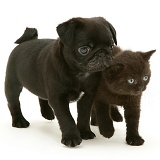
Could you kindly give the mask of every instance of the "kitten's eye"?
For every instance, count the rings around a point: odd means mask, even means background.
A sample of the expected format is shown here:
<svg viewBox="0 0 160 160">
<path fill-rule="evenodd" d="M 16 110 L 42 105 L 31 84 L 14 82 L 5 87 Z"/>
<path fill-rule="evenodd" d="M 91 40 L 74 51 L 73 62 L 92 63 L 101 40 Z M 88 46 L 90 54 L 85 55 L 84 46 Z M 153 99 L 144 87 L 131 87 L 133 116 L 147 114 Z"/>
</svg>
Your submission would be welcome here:
<svg viewBox="0 0 160 160">
<path fill-rule="evenodd" d="M 131 84 L 132 84 L 136 81 L 133 79 L 128 79 L 127 82 Z"/>
<path fill-rule="evenodd" d="M 90 49 L 91 48 L 87 46 L 83 46 L 78 48 L 78 52 L 82 55 L 87 55 L 89 53 Z"/>
<path fill-rule="evenodd" d="M 145 81 L 149 80 L 148 79 L 148 76 L 144 76 L 143 79 Z"/>
</svg>

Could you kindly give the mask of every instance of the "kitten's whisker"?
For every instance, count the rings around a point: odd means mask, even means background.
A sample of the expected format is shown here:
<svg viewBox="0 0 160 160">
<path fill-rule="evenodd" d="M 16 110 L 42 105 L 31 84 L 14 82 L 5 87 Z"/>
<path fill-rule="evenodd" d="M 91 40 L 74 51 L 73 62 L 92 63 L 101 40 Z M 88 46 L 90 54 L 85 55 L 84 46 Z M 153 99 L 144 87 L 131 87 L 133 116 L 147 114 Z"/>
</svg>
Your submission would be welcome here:
<svg viewBox="0 0 160 160">
<path fill-rule="evenodd" d="M 158 89 L 153 87 L 149 87 L 151 88 L 149 89 L 145 92 L 144 92 L 142 96 L 143 98 L 142 97 L 142 102 L 143 102 L 148 106 L 153 106 L 151 107 L 157 106 L 157 102 L 158 104 L 160 100 L 160 95 Z"/>
</svg>

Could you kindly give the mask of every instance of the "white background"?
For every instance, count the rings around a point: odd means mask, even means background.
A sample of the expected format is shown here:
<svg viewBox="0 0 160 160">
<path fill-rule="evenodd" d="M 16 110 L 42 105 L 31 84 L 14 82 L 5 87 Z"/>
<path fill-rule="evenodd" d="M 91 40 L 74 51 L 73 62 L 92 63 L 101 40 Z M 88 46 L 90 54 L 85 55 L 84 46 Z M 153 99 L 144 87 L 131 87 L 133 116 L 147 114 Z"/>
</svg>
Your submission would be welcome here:
<svg viewBox="0 0 160 160">
<path fill-rule="evenodd" d="M 70 0 L 49 0 L 41 1 L 29 0 L 25 1 L 21 0 L 1 0 L 0 3 L 0 159 L 7 159 L 12 158 L 13 160 L 28 159 L 55 159 L 59 158 L 80 159 L 85 158 L 110 159 L 114 160 L 119 159 L 143 159 L 147 158 L 151 159 L 160 159 L 160 124 L 159 126 L 160 118 L 160 55 L 159 51 L 160 47 L 160 25 L 159 21 L 160 9 L 159 10 L 158 0 L 135 0 L 131 1 L 127 0 Z M 136 147 L 127 145 L 125 141 L 125 122 L 119 123 L 114 123 L 115 127 L 115 135 L 110 139 L 106 139 L 100 135 L 97 127 L 91 127 L 93 132 L 96 134 L 96 138 L 92 140 L 83 140 L 80 146 L 73 148 L 68 148 L 61 144 L 61 132 L 60 132 L 57 120 L 52 121 L 48 121 L 41 117 L 37 97 L 24 89 L 20 97 L 21 101 L 23 114 L 27 120 L 31 123 L 30 127 L 26 129 L 11 128 L 11 117 L 9 112 L 4 94 L 4 86 L 5 70 L 9 54 L 16 45 L 14 43 L 23 33 L 26 27 L 34 27 L 38 29 L 39 33 L 39 38 L 57 38 L 56 27 L 59 24 L 73 17 L 93 17 L 95 16 L 101 16 L 107 19 L 116 28 L 117 32 L 118 45 L 124 49 L 128 49 L 146 51 L 154 49 L 158 49 L 153 55 L 150 61 L 152 73 L 152 77 L 147 89 L 144 93 L 142 98 L 140 126 L 139 131 L 145 141 L 144 145 Z M 72 103 L 70 108 L 73 116 L 76 120 L 76 103 Z M 123 114 L 123 109 L 120 110 Z"/>
</svg>

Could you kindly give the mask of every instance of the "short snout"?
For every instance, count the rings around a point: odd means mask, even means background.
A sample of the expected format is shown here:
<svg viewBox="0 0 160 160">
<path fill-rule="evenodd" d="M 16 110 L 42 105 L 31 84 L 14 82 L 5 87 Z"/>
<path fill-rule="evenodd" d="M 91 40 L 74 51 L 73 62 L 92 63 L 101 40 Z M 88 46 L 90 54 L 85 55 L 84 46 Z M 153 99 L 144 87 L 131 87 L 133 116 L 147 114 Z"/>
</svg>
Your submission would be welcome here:
<svg viewBox="0 0 160 160">
<path fill-rule="evenodd" d="M 110 52 L 108 52 L 105 50 L 101 50 L 99 51 L 95 54 L 95 55 L 99 57 L 99 59 L 105 59 L 112 60 L 113 59 Z"/>
<path fill-rule="evenodd" d="M 105 50 L 100 50 L 97 54 L 99 60 L 101 64 L 107 67 L 109 67 L 113 58 L 112 57 L 110 54 L 111 53 L 109 53 Z"/>
<path fill-rule="evenodd" d="M 89 69 L 89 70 L 96 71 L 102 71 L 107 67 L 109 67 L 113 58 L 112 57 L 106 50 L 98 50 L 100 51 L 96 52 L 93 58 L 89 60 L 87 65 Z"/>
<path fill-rule="evenodd" d="M 146 88 L 145 89 L 144 85 L 141 84 L 140 86 L 135 88 L 132 90 L 131 91 L 132 93 L 130 94 L 134 95 L 138 95 L 142 93 Z"/>
</svg>

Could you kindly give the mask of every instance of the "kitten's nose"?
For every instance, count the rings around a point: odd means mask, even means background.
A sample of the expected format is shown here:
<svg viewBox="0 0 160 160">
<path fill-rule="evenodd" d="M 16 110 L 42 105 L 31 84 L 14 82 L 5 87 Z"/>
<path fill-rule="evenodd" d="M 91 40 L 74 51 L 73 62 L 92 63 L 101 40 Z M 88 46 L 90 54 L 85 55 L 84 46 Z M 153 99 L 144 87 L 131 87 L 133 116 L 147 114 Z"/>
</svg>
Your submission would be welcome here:
<svg viewBox="0 0 160 160">
<path fill-rule="evenodd" d="M 137 88 L 142 91 L 144 88 L 144 86 L 142 85 Z"/>
<path fill-rule="evenodd" d="M 137 89 L 137 93 L 141 93 L 144 89 L 144 88 L 143 84 L 141 87 L 140 85 Z"/>
<path fill-rule="evenodd" d="M 141 94 L 143 92 L 140 90 L 135 92 L 137 93 L 135 94 Z"/>
</svg>

